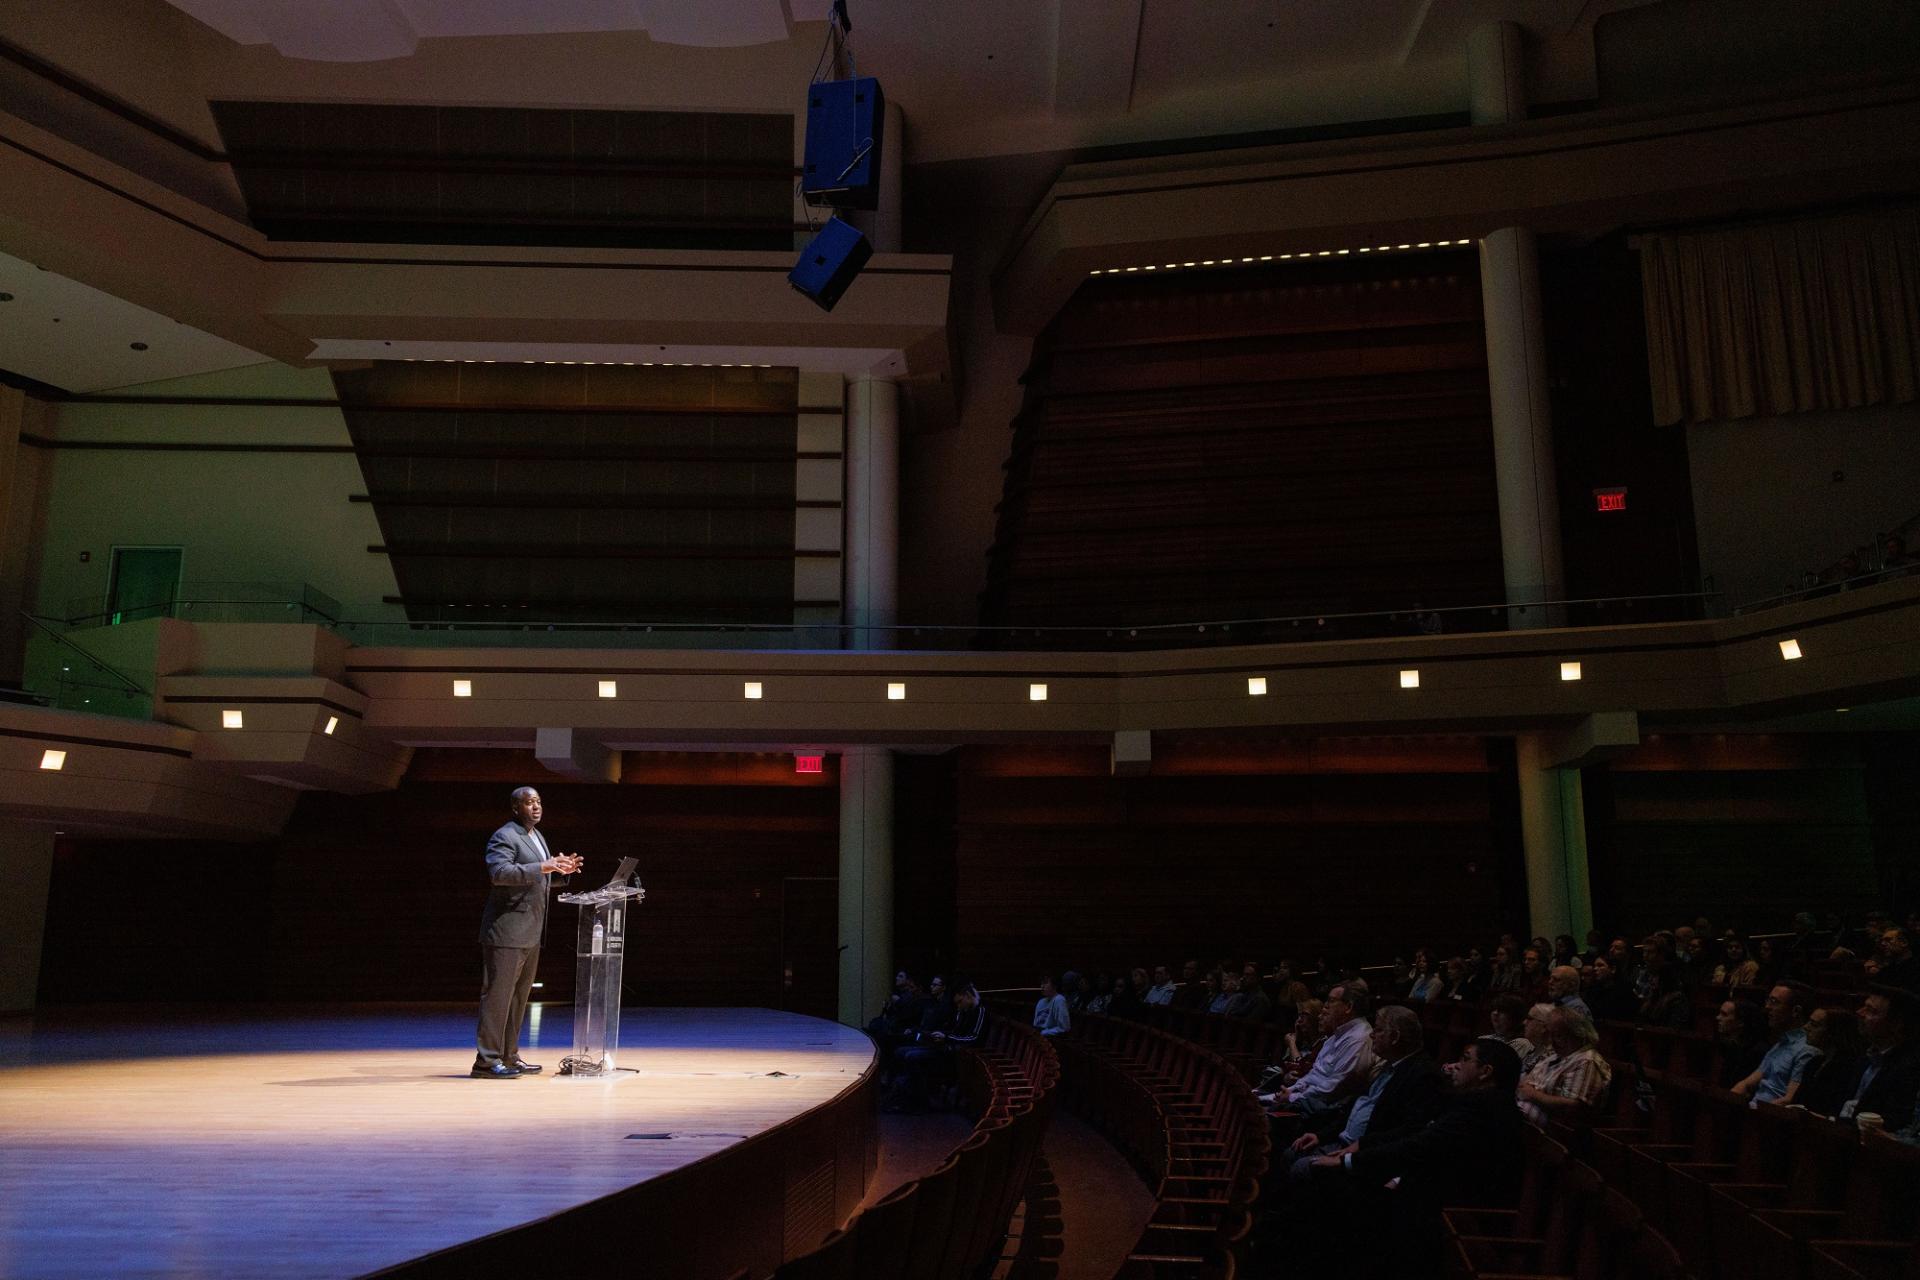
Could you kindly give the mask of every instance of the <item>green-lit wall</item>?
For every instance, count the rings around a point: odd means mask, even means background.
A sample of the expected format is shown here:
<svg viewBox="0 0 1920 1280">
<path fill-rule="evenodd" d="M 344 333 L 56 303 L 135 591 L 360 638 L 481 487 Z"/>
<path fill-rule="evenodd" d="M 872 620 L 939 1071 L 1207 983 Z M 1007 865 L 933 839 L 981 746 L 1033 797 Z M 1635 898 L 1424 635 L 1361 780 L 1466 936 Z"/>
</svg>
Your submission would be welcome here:
<svg viewBox="0 0 1920 1280">
<path fill-rule="evenodd" d="M 183 546 L 186 582 L 304 582 L 339 601 L 353 620 L 374 620 L 398 616 L 382 599 L 398 592 L 387 558 L 366 549 L 382 541 L 371 505 L 348 501 L 365 486 L 354 454 L 211 449 L 108 449 L 59 447 L 48 451 L 35 609 L 44 616 L 65 617 L 72 602 L 87 596 L 105 602 L 113 546 Z M 350 445 L 341 412 L 329 407 L 68 403 L 59 406 L 52 425 L 57 443 L 102 442 L 221 446 Z M 157 397 L 332 399 L 334 392 L 327 372 L 266 365 L 126 389 L 120 394 Z"/>
</svg>

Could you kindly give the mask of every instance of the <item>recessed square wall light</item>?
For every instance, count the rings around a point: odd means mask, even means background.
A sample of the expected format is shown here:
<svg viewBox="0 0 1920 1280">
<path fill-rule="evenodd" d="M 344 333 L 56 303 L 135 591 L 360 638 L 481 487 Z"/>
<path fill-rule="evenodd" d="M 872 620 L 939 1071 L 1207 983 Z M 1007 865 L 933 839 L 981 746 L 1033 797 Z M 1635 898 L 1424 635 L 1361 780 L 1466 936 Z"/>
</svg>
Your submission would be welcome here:
<svg viewBox="0 0 1920 1280">
<path fill-rule="evenodd" d="M 239 729 L 244 727 L 243 711 L 239 709 L 223 709 L 221 713 L 223 729 Z"/>
<path fill-rule="evenodd" d="M 1267 678 L 1263 676 L 1256 676 L 1247 678 L 1247 691 L 1250 696 L 1265 696 L 1268 691 Z"/>
<path fill-rule="evenodd" d="M 906 696 L 906 684 L 899 682 L 889 682 L 887 686 L 887 699 L 892 700 L 904 700 Z"/>
<path fill-rule="evenodd" d="M 617 698 L 617 682 L 612 680 L 600 680 L 598 684 L 598 697 L 605 699 Z"/>
<path fill-rule="evenodd" d="M 330 716 L 324 726 L 323 733 L 330 736 L 334 734 L 339 724 L 339 716 Z"/>
<path fill-rule="evenodd" d="M 1578 681 L 1582 679 L 1582 667 L 1580 661 L 1565 661 L 1560 664 L 1560 678 L 1564 681 Z"/>
<path fill-rule="evenodd" d="M 1779 649 L 1783 660 L 1797 660 L 1803 656 L 1797 640 L 1792 638 L 1779 641 Z"/>
<path fill-rule="evenodd" d="M 1046 701 L 1048 697 L 1048 685 L 1044 683 L 1030 683 L 1029 688 L 1029 701 Z"/>
<path fill-rule="evenodd" d="M 1420 687 L 1420 672 L 1416 669 L 1404 669 L 1399 672 L 1399 681 L 1401 689 L 1413 689 Z"/>
<path fill-rule="evenodd" d="M 463 679 L 453 680 L 453 697 L 472 697 L 472 681 Z"/>
<path fill-rule="evenodd" d="M 67 754 L 64 750 L 52 749 L 45 749 L 39 766 L 42 770 L 57 771 L 63 769 Z"/>
<path fill-rule="evenodd" d="M 760 700 L 763 696 L 763 685 L 759 682 L 745 682 L 743 686 L 743 698 L 750 700 Z"/>
</svg>

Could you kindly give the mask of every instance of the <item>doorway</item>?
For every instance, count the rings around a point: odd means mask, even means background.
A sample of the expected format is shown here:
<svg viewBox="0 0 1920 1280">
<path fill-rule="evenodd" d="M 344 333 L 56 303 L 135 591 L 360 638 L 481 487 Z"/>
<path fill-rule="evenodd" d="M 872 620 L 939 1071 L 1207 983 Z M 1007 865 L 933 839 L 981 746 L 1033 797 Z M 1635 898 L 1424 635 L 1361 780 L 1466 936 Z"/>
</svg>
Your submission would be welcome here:
<svg viewBox="0 0 1920 1280">
<path fill-rule="evenodd" d="M 830 877 L 788 877 L 783 880 L 782 925 L 782 1009 L 828 1019 L 837 1018 L 839 991 L 838 909 L 838 879 Z"/>
<path fill-rule="evenodd" d="M 106 612 L 108 624 L 113 625 L 149 618 L 169 616 L 177 599 L 182 579 L 183 547 L 117 547 L 112 549 Z"/>
</svg>

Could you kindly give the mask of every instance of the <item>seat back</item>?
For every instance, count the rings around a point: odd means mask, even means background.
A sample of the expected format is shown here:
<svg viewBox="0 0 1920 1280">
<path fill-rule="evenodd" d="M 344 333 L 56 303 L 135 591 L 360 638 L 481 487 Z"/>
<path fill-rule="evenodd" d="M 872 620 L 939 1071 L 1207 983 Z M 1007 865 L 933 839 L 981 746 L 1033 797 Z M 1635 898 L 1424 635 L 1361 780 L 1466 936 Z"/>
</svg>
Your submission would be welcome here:
<svg viewBox="0 0 1920 1280">
<path fill-rule="evenodd" d="M 856 1252 L 855 1273 L 857 1280 L 906 1280 L 905 1266 L 919 1202 L 921 1182 L 914 1179 L 863 1211 L 855 1219 Z"/>
</svg>

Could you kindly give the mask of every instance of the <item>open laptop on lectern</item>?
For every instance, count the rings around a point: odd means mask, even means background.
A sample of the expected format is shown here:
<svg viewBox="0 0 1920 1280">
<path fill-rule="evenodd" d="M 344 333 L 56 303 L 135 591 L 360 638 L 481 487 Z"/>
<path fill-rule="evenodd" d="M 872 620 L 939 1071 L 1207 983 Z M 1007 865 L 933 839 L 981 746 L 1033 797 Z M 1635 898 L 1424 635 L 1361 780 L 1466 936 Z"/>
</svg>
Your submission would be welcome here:
<svg viewBox="0 0 1920 1280">
<path fill-rule="evenodd" d="M 618 865 L 614 875 L 609 881 L 606 887 L 626 887 L 629 883 L 637 868 L 637 857 L 623 857 Z"/>
</svg>

